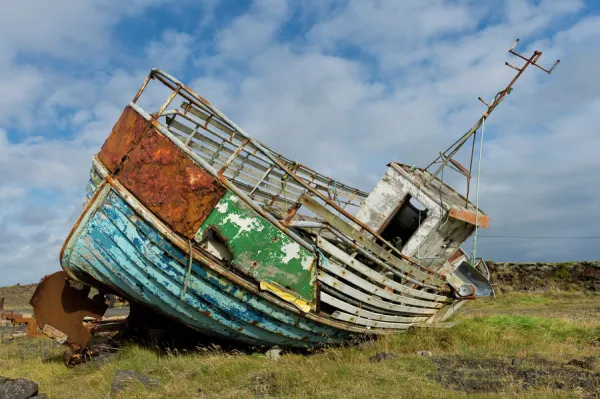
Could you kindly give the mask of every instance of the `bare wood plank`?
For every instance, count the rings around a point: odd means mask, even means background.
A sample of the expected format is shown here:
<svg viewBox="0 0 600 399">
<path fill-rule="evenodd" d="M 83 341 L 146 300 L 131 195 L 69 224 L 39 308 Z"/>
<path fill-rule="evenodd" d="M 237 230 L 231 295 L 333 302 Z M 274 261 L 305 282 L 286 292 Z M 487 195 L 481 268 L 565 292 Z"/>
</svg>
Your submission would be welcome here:
<svg viewBox="0 0 600 399">
<path fill-rule="evenodd" d="M 408 314 L 427 315 L 436 314 L 437 309 L 418 308 L 401 305 L 396 304 L 384 301 L 378 298 L 371 296 L 348 285 L 321 271 L 318 272 L 318 280 L 331 287 L 361 302 L 367 303 L 373 306 L 390 311 L 395 312 Z"/>
<path fill-rule="evenodd" d="M 363 232 L 359 231 L 332 213 L 322 205 L 306 195 L 303 195 L 300 199 L 300 203 L 305 206 L 328 223 L 333 227 L 352 239 L 357 243 L 363 246 L 377 256 L 386 261 L 413 278 L 417 280 L 440 288 L 445 284 L 439 277 L 426 272 L 407 262 L 396 257 L 374 242 Z"/>
<path fill-rule="evenodd" d="M 413 323 L 422 322 L 428 319 L 426 317 L 415 317 L 397 316 L 381 314 L 362 309 L 347 303 L 339 299 L 324 292 L 320 292 L 320 299 L 321 301 L 353 315 L 359 316 L 370 319 L 379 321 Z"/>
<path fill-rule="evenodd" d="M 338 320 L 340 320 L 369 327 L 384 328 L 399 330 L 405 330 L 413 326 L 410 324 L 392 323 L 372 320 L 349 314 L 344 312 L 337 311 L 333 313 L 332 317 Z"/>
<path fill-rule="evenodd" d="M 439 302 L 451 302 L 453 299 L 445 296 L 429 293 L 403 285 L 377 272 L 349 255 L 322 237 L 317 235 L 317 245 L 324 251 L 353 269 L 366 276 L 372 280 L 396 291 L 418 298 L 426 299 Z"/>
<path fill-rule="evenodd" d="M 354 274 L 347 270 L 342 268 L 331 260 L 330 261 L 321 263 L 319 267 L 351 283 L 372 294 L 399 304 L 406 305 L 412 305 L 429 308 L 439 308 L 443 306 L 443 303 L 428 301 L 424 301 L 395 294 L 377 286 Z"/>
</svg>

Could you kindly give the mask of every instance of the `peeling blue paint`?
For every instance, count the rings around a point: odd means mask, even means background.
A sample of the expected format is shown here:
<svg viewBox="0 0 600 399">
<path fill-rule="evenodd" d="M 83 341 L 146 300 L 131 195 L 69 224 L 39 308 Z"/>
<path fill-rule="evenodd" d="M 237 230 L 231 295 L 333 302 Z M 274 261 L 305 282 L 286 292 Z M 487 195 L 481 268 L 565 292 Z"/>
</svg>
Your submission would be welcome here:
<svg viewBox="0 0 600 399">
<path fill-rule="evenodd" d="M 135 213 L 114 191 L 110 190 L 109 194 L 99 199 L 87 212 L 83 227 L 72 236 L 63 257 L 63 266 L 72 271 L 85 273 L 131 298 L 150 306 L 204 333 L 257 345 L 280 345 L 302 347 L 326 343 L 337 343 L 348 339 L 351 333 L 323 325 L 280 307 L 244 289 L 197 262 L 193 264 L 185 295 L 181 298 L 185 276 L 189 262 L 188 256 Z"/>
</svg>

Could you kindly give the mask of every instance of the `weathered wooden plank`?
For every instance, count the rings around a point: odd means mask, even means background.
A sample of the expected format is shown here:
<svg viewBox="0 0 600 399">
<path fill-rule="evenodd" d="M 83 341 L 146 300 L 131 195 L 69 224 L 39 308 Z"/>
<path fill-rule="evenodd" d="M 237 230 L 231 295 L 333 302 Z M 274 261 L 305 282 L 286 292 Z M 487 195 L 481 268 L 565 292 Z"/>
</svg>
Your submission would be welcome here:
<svg viewBox="0 0 600 399">
<path fill-rule="evenodd" d="M 416 280 L 441 288 L 445 283 L 438 277 L 419 269 L 415 266 L 407 262 L 396 257 L 374 242 L 363 232 L 357 230 L 349 224 L 342 220 L 316 201 L 304 194 L 300 199 L 300 203 L 305 206 L 328 223 L 333 227 L 354 240 L 379 257 L 387 261 L 397 268 Z"/>
<path fill-rule="evenodd" d="M 439 302 L 451 302 L 452 298 L 440 295 L 429 293 L 403 285 L 377 272 L 349 255 L 322 237 L 317 235 L 317 245 L 324 251 L 353 269 L 366 276 L 372 280 L 385 286 L 416 298 L 421 298 Z M 417 302 L 410 302 L 416 305 L 430 307 L 420 303 L 427 303 L 422 300 Z"/>
<path fill-rule="evenodd" d="M 235 267 L 259 281 L 273 283 L 293 293 L 308 303 L 314 304 L 316 295 L 316 260 L 312 253 L 301 246 L 262 217 L 240 198 L 228 190 L 204 222 L 195 237 L 196 241 L 201 242 L 210 228 L 216 230 L 217 235 L 223 238 L 225 243 L 233 256 L 232 262 Z"/>
<path fill-rule="evenodd" d="M 341 267 L 330 259 L 328 262 L 322 262 L 320 266 L 323 269 L 361 288 L 362 289 L 387 300 L 404 305 L 412 305 L 429 308 L 439 308 L 443 306 L 443 303 L 419 300 L 395 294 L 373 284 Z"/>
<path fill-rule="evenodd" d="M 333 313 L 332 317 L 336 319 L 356 324 L 367 326 L 369 327 L 384 328 L 400 330 L 405 330 L 411 327 L 413 325 L 411 324 L 392 323 L 386 322 L 378 321 L 367 319 L 357 316 L 352 315 L 344 312 L 337 311 Z"/>
<path fill-rule="evenodd" d="M 366 318 L 379 321 L 409 323 L 413 323 L 424 322 L 429 317 L 413 317 L 399 316 L 380 314 L 356 307 L 324 292 L 320 292 L 320 299 L 321 301 L 337 308 L 347 313 Z"/>
<path fill-rule="evenodd" d="M 452 207 L 449 212 L 449 217 L 456 219 L 484 228 L 489 228 L 489 224 L 490 220 L 489 216 L 481 213 L 471 212 L 473 211 L 463 209 L 459 209 L 455 207 Z"/>
<path fill-rule="evenodd" d="M 430 315 L 436 313 L 438 309 L 419 308 L 411 307 L 392 303 L 384 301 L 379 298 L 371 296 L 348 285 L 327 274 L 323 271 L 319 271 L 318 276 L 318 280 L 329 286 L 338 290 L 352 298 L 379 308 L 394 312 L 410 314 Z"/>
</svg>

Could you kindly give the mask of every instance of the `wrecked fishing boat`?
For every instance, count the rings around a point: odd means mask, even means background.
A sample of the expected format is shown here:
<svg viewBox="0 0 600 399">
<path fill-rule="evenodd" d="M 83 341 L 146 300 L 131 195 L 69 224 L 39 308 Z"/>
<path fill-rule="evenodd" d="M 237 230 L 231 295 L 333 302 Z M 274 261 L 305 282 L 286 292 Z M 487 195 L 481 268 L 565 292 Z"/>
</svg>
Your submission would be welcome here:
<svg viewBox="0 0 600 399">
<path fill-rule="evenodd" d="M 105 296 L 113 293 L 209 336 L 253 345 L 301 347 L 344 342 L 355 336 L 393 333 L 417 326 L 441 326 L 467 300 L 493 292 L 486 278 L 464 258 L 456 263 L 458 249 L 479 228 L 488 228 L 489 216 L 439 177 L 444 167 L 455 169 L 470 180 L 472 167 L 465 168 L 452 157 L 473 136 L 526 68 L 537 64 L 541 51 L 527 58 L 509 50 L 526 61 L 513 81 L 498 94 L 475 125 L 426 169 L 395 162 L 389 163 L 385 174 L 370 193 L 348 186 L 276 152 L 251 137 L 216 108 L 177 79 L 160 70 L 152 70 L 133 100 L 127 105 L 99 153 L 94 156 L 84 209 L 65 242 L 59 257 L 63 271 L 43 278 L 32 300 L 38 325 L 47 335 L 79 351 L 87 345 L 90 332 L 80 325 L 84 317 L 101 317 L 107 307 Z M 153 112 L 140 106 L 149 85 L 157 83 L 170 91 L 165 102 Z M 100 292 L 90 299 L 90 286 Z"/>
</svg>

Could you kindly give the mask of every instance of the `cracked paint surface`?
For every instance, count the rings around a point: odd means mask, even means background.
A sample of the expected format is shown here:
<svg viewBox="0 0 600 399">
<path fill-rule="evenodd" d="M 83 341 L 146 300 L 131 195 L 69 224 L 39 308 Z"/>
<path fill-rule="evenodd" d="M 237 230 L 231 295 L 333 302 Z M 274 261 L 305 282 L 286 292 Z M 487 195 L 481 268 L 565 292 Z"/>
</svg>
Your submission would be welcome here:
<svg viewBox="0 0 600 399">
<path fill-rule="evenodd" d="M 314 322 L 281 308 L 233 283 L 196 261 L 193 265 L 185 295 L 181 297 L 190 256 L 171 243 L 150 224 L 136 213 L 113 190 L 106 190 L 105 195 L 98 199 L 98 205 L 90 209 L 85 222 L 78 234 L 74 235 L 62 259 L 62 265 L 79 275 L 87 275 L 98 282 L 111 287 L 125 297 L 140 302 L 174 318 L 206 334 L 239 341 L 254 345 L 281 345 L 303 347 L 307 345 L 332 342 L 340 342 L 347 338 L 347 333 Z"/>
<path fill-rule="evenodd" d="M 151 124 L 131 108 L 127 107 L 100 151 L 99 158 L 112 174 L 148 208 L 175 231 L 188 238 L 192 238 L 204 220 L 218 202 L 225 191 L 224 187 L 207 172 L 195 163 L 172 142 L 155 129 Z"/>
<path fill-rule="evenodd" d="M 292 292 L 309 303 L 313 303 L 315 299 L 316 259 L 312 254 L 255 212 L 251 207 L 229 190 L 221 199 L 199 229 L 196 235 L 196 241 L 201 242 L 206 232 L 211 228 L 215 230 L 224 238 L 229 249 L 233 255 L 233 265 L 245 273 L 250 275 L 259 281 L 266 281 L 277 285 Z"/>
</svg>

